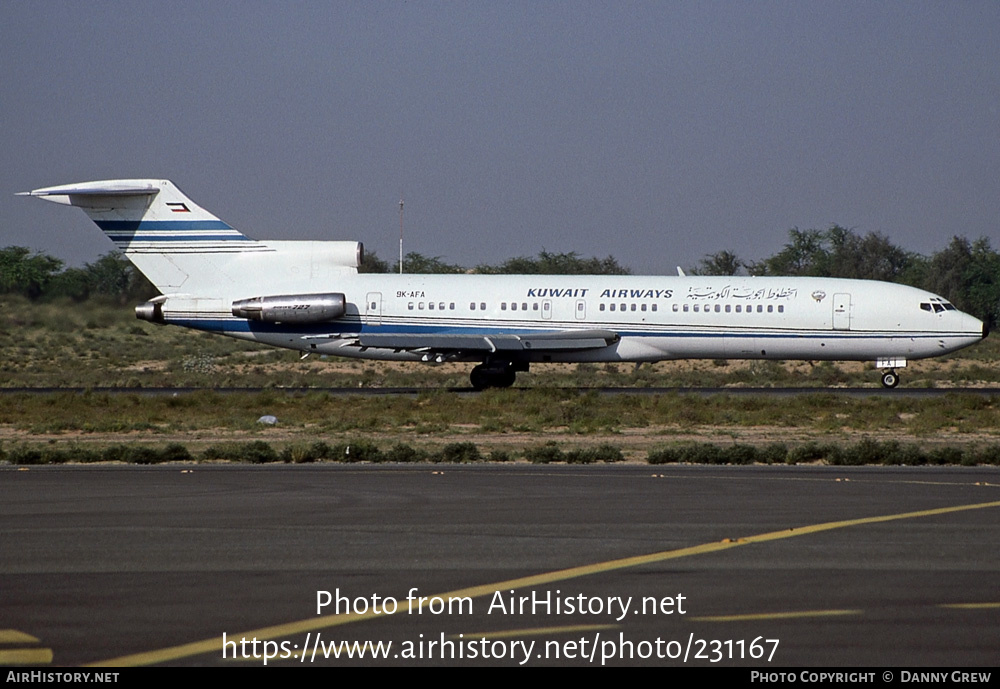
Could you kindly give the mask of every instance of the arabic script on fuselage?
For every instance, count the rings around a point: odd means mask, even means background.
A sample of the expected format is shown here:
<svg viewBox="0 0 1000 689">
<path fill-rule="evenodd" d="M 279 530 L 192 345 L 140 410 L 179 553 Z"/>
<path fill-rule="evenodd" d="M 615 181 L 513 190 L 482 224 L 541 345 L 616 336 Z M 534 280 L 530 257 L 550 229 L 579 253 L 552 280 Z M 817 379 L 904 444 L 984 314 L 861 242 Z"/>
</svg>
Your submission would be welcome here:
<svg viewBox="0 0 1000 689">
<path fill-rule="evenodd" d="M 721 300 L 725 299 L 750 300 L 789 300 L 797 297 L 797 288 L 771 287 L 760 288 L 726 285 L 725 287 L 719 288 L 711 286 L 689 287 L 686 298 L 692 300 Z"/>
</svg>

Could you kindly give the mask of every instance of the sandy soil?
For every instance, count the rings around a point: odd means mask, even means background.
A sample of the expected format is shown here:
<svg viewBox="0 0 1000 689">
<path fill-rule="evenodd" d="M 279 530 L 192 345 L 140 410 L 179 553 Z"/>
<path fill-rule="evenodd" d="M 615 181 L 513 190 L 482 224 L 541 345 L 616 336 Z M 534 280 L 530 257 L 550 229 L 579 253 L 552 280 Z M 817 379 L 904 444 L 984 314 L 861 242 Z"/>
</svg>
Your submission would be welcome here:
<svg viewBox="0 0 1000 689">
<path fill-rule="evenodd" d="M 425 449 L 435 449 L 450 443 L 474 442 L 484 454 L 498 449 L 513 452 L 555 441 L 561 449 L 586 448 L 606 443 L 619 448 L 629 460 L 644 460 L 650 449 L 680 442 L 698 442 L 725 445 L 740 443 L 758 446 L 779 442 L 791 447 L 811 441 L 852 444 L 868 437 L 883 441 L 893 440 L 925 446 L 997 443 L 996 433 L 960 433 L 955 430 L 945 430 L 930 438 L 900 432 L 882 431 L 875 433 L 845 429 L 833 432 L 775 426 L 723 426 L 683 428 L 678 425 L 651 426 L 627 429 L 617 433 L 601 432 L 579 435 L 562 428 L 549 429 L 543 433 L 508 432 L 502 433 L 482 433 L 478 427 L 456 425 L 446 431 L 419 435 L 412 429 L 402 428 L 394 432 L 361 432 L 331 433 L 305 428 L 284 428 L 279 425 L 248 431 L 236 431 L 229 429 L 203 429 L 187 432 L 165 432 L 94 433 L 68 432 L 53 434 L 29 434 L 7 425 L 0 425 L 0 441 L 4 444 L 27 442 L 34 444 L 103 446 L 121 443 L 139 443 L 161 446 L 171 443 L 182 443 L 194 452 L 218 442 L 264 440 L 279 448 L 288 443 L 324 441 L 331 444 L 362 439 L 386 450 L 398 442 Z"/>
</svg>

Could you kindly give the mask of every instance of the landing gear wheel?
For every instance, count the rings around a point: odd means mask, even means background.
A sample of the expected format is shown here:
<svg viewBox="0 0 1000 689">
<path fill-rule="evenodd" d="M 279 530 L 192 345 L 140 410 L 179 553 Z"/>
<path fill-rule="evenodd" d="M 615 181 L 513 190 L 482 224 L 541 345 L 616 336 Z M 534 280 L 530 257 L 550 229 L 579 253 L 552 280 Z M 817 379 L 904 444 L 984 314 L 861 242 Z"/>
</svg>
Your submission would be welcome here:
<svg viewBox="0 0 1000 689">
<path fill-rule="evenodd" d="M 512 386 L 516 380 L 516 372 L 512 369 L 508 369 L 494 377 L 494 386 L 500 388 L 508 388 Z"/>
<path fill-rule="evenodd" d="M 472 370 L 470 374 L 470 381 L 473 388 L 477 390 L 483 390 L 490 387 L 490 377 L 487 371 L 483 365 L 477 365 Z"/>
<path fill-rule="evenodd" d="M 482 364 L 474 367 L 470 374 L 470 381 L 473 387 L 477 390 L 483 390 L 489 388 L 507 388 L 512 386 L 516 380 L 516 372 L 513 366 L 509 365 L 499 367 Z"/>
<path fill-rule="evenodd" d="M 895 388 L 899 383 L 899 375 L 894 371 L 887 371 L 883 373 L 881 382 L 884 388 Z"/>
</svg>

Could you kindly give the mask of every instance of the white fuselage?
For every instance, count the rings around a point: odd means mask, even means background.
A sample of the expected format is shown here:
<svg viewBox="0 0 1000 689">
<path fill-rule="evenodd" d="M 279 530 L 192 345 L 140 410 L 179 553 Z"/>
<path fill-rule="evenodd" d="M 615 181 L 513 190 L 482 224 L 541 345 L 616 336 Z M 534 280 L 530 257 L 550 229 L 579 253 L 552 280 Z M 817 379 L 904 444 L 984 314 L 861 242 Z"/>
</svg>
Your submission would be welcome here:
<svg viewBox="0 0 1000 689">
<path fill-rule="evenodd" d="M 930 293 L 899 284 L 833 278 L 652 276 L 437 275 L 346 274 L 326 288 L 347 295 L 347 314 L 334 322 L 302 326 L 248 322 L 229 314 L 231 302 L 249 293 L 210 299 L 169 298 L 163 306 L 164 321 L 292 349 L 372 359 L 419 360 L 424 354 L 418 351 L 359 347 L 350 337 L 359 332 L 491 335 L 602 329 L 616 332 L 621 340 L 604 348 L 567 352 L 524 352 L 516 357 L 528 361 L 649 361 L 690 358 L 845 360 L 916 359 L 940 355 L 980 341 L 984 324 Z M 458 358 L 475 360 L 483 357 L 472 355 Z"/>
</svg>

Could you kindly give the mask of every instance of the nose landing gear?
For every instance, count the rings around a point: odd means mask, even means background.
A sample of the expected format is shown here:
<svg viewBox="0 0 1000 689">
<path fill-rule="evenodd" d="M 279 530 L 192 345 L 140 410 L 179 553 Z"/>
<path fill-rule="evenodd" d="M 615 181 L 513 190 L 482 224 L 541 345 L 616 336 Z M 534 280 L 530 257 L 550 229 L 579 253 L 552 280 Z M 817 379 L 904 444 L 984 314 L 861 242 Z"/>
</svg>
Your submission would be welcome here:
<svg viewBox="0 0 1000 689">
<path fill-rule="evenodd" d="M 895 370 L 889 370 L 884 372 L 883 372 L 881 380 L 883 387 L 888 388 L 895 388 L 899 383 L 899 377 Z"/>
<path fill-rule="evenodd" d="M 895 369 L 907 366 L 907 359 L 901 356 L 887 356 L 876 358 L 875 367 L 882 370 L 882 376 L 881 380 L 883 387 L 891 389 L 898 386 L 900 379 Z"/>
</svg>

